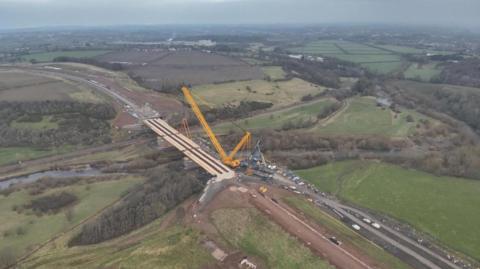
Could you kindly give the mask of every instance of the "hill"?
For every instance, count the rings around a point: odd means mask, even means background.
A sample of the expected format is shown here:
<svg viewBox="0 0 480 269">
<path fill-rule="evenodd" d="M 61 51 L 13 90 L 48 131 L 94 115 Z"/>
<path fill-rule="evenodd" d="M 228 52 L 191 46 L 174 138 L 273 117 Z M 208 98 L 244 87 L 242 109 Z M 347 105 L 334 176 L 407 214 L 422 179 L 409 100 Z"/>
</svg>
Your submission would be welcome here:
<svg viewBox="0 0 480 269">
<path fill-rule="evenodd" d="M 347 161 L 345 162 L 338 162 L 310 169 L 298 171 L 298 174 L 318 187 L 320 190 L 334 194 L 343 199 L 363 207 L 383 213 L 410 224 L 445 244 L 451 248 L 468 254 L 475 258 L 480 258 L 480 237 L 476 228 L 480 223 L 479 215 L 475 213 L 480 205 L 480 181 L 448 177 L 437 177 L 427 173 L 406 169 L 396 166 L 382 163 L 367 161 Z"/>
</svg>

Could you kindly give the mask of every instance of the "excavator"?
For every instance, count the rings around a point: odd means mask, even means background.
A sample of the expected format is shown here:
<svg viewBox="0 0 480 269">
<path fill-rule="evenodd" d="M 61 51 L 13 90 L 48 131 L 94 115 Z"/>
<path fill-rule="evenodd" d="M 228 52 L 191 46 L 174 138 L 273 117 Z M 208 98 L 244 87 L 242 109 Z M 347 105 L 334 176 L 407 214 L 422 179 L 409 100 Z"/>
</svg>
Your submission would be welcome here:
<svg viewBox="0 0 480 269">
<path fill-rule="evenodd" d="M 215 134 L 209 125 L 199 107 L 193 97 L 193 96 L 188 87 L 184 86 L 183 85 L 182 90 L 184 97 L 191 107 L 195 115 L 201 124 L 203 129 L 208 136 L 215 149 L 219 155 L 221 159 L 222 163 L 234 169 L 240 166 L 241 161 L 235 157 L 238 152 L 246 148 L 250 144 L 251 140 L 251 133 L 246 130 L 244 135 L 240 141 L 231 152 L 227 156 L 227 154 L 218 140 Z"/>
</svg>

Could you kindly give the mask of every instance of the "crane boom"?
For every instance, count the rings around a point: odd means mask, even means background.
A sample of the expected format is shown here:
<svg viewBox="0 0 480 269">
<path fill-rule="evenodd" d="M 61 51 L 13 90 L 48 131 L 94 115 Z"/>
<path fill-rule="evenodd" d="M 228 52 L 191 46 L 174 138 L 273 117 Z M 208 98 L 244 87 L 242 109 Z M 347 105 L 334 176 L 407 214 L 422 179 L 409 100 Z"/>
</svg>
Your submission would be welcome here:
<svg viewBox="0 0 480 269">
<path fill-rule="evenodd" d="M 199 107 L 193 97 L 190 91 L 187 87 L 183 86 L 182 91 L 184 95 L 186 100 L 190 105 L 194 113 L 202 126 L 203 130 L 205 131 L 213 145 L 215 149 L 220 156 L 223 163 L 233 168 L 237 168 L 240 164 L 240 160 L 234 159 L 238 151 L 246 147 L 250 141 L 251 137 L 251 133 L 246 132 L 244 136 L 241 140 L 232 151 L 228 156 L 225 151 L 221 145 L 212 129 L 210 127 Z"/>
</svg>

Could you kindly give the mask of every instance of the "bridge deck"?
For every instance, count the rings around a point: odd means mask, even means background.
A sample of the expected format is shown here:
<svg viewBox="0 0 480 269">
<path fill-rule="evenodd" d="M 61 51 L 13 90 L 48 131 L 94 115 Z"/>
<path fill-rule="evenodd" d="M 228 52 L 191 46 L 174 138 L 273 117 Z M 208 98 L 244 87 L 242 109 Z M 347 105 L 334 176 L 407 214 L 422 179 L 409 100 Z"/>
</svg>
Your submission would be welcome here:
<svg viewBox="0 0 480 269">
<path fill-rule="evenodd" d="M 219 160 L 213 157 L 201 149 L 200 146 L 179 132 L 162 119 L 157 118 L 153 119 L 148 119 L 143 122 L 163 139 L 175 147 L 197 164 L 218 180 L 232 178 L 236 175 L 233 170 L 226 166 Z"/>
</svg>

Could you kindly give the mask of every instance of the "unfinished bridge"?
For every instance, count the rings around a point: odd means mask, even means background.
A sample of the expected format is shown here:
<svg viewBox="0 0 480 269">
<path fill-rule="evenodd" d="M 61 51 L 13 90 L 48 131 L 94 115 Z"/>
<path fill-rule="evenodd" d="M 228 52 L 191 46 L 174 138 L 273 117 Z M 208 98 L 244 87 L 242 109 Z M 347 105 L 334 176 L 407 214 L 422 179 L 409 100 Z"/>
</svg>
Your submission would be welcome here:
<svg viewBox="0 0 480 269">
<path fill-rule="evenodd" d="M 220 181 L 224 179 L 230 179 L 235 176 L 235 172 L 224 164 L 218 159 L 210 155 L 201 149 L 200 146 L 184 135 L 171 126 L 165 121 L 159 118 L 151 119 L 144 120 L 144 123 L 159 136 L 180 151 L 187 157 L 213 176 L 215 181 Z"/>
</svg>

